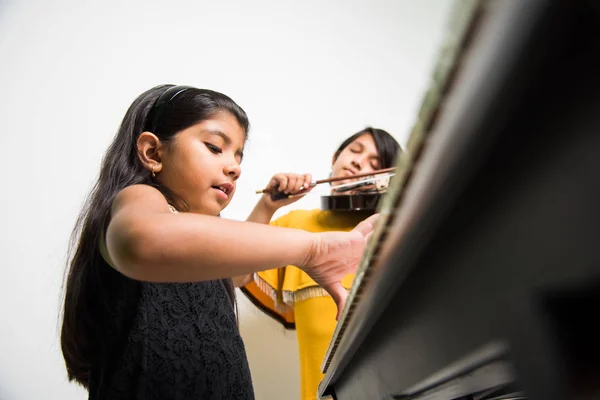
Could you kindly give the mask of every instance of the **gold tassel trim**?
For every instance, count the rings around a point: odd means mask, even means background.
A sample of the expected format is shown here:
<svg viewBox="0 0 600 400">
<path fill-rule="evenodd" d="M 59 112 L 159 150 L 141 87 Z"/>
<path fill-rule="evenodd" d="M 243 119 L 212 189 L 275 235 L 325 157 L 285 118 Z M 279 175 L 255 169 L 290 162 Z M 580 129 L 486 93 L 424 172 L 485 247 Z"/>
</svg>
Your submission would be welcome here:
<svg viewBox="0 0 600 400">
<path fill-rule="evenodd" d="M 284 312 L 289 311 L 289 307 L 293 308 L 295 303 L 313 298 L 330 296 L 326 290 L 318 286 L 312 286 L 297 290 L 298 291 L 282 291 L 282 297 L 278 296 L 277 290 L 260 277 L 256 272 L 253 276 L 254 281 L 260 290 L 267 295 L 274 301 L 275 307 L 278 312 Z"/>
<path fill-rule="evenodd" d="M 256 273 L 253 274 L 253 279 L 259 289 L 273 300 L 275 307 L 275 311 L 282 313 L 289 311 L 289 305 L 285 304 L 285 300 L 283 303 L 279 298 L 278 300 L 277 290 L 270 285 L 264 280 Z"/>
<path fill-rule="evenodd" d="M 313 286 L 293 291 L 283 291 L 283 301 L 292 308 L 294 303 L 303 301 L 309 299 L 319 297 L 326 297 L 330 294 L 324 289 L 318 286 Z"/>
</svg>

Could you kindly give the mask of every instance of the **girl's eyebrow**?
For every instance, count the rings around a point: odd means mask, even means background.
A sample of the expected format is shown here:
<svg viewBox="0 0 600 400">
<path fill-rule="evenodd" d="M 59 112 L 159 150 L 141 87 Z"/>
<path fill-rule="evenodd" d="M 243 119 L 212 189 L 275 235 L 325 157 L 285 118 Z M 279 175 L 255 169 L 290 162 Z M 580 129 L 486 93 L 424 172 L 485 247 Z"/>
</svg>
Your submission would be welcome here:
<svg viewBox="0 0 600 400">
<path fill-rule="evenodd" d="M 227 144 L 231 144 L 231 140 L 228 135 L 221 131 L 217 130 L 214 130 L 206 129 L 201 132 L 205 133 L 209 133 L 208 134 L 220 136 L 224 141 Z"/>
</svg>

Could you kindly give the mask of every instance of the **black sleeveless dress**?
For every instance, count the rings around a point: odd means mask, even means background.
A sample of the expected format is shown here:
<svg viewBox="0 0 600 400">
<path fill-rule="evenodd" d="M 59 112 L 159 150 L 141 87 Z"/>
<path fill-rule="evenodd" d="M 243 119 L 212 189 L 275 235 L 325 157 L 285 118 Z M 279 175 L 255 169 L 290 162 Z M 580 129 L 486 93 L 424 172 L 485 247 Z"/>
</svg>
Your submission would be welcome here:
<svg viewBox="0 0 600 400">
<path fill-rule="evenodd" d="M 89 400 L 129 400 L 174 399 L 186 400 L 207 399 L 254 399 L 251 377 L 244 345 L 240 336 L 231 298 L 226 287 L 227 281 L 218 280 L 195 283 L 164 283 L 158 284 L 133 281 L 115 271 L 111 271 L 109 280 L 111 296 L 99 302 L 106 329 L 100 334 L 89 381 Z"/>
</svg>

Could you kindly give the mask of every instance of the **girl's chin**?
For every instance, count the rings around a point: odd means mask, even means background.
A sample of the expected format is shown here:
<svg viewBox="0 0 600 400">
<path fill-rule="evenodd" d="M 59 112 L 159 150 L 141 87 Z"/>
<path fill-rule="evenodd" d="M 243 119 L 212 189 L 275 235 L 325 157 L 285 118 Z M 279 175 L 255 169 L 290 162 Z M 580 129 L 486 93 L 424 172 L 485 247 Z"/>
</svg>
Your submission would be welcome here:
<svg viewBox="0 0 600 400">
<path fill-rule="evenodd" d="M 215 204 L 208 206 L 206 205 L 198 207 L 192 207 L 191 211 L 189 212 L 200 214 L 212 216 L 220 216 L 221 212 L 227 207 L 228 203 L 224 205 L 222 204 Z"/>
</svg>

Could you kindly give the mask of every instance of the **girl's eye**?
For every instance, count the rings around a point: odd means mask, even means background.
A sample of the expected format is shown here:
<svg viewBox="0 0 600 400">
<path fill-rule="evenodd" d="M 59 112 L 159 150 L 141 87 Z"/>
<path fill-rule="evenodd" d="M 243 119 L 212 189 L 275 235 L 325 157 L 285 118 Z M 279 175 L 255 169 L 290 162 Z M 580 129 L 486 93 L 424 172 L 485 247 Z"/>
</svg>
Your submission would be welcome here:
<svg viewBox="0 0 600 400">
<path fill-rule="evenodd" d="M 349 150 L 353 153 L 359 153 L 362 152 L 358 149 L 349 148 L 351 149 Z"/>
<path fill-rule="evenodd" d="M 207 147 L 212 153 L 216 154 L 220 154 L 222 153 L 222 149 L 214 145 L 209 143 L 205 143 Z"/>
</svg>

